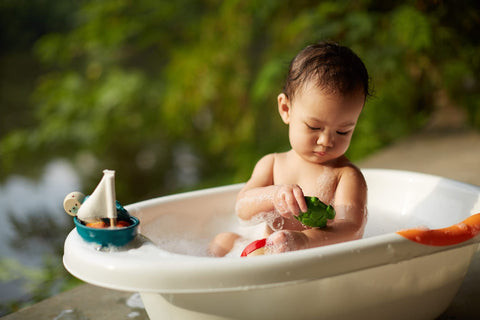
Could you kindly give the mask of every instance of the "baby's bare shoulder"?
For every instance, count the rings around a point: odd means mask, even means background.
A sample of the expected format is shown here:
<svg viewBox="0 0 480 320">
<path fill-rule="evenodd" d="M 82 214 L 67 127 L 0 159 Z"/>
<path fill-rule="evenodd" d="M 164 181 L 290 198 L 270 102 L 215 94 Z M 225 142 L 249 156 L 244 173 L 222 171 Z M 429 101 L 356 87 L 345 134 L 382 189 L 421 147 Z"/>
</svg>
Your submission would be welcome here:
<svg viewBox="0 0 480 320">
<path fill-rule="evenodd" d="M 272 154 L 268 154 L 262 157 L 257 163 L 255 168 L 256 170 L 259 169 L 272 168 L 275 162 L 275 155 L 273 152 Z"/>
<path fill-rule="evenodd" d="M 357 185 L 362 185 L 362 186 L 366 185 L 366 183 L 363 175 L 360 169 L 350 162 L 348 161 L 349 162 L 345 162 L 342 166 L 338 168 L 339 183 L 347 184 L 352 185 L 352 184 Z"/>
<path fill-rule="evenodd" d="M 346 174 L 359 175 L 363 176 L 360 169 L 352 163 L 351 162 L 347 162 L 340 168 L 341 174 Z"/>
<path fill-rule="evenodd" d="M 275 161 L 275 154 L 267 154 L 260 159 L 256 164 L 251 177 L 247 184 L 271 184 L 273 177 L 273 169 Z"/>
</svg>

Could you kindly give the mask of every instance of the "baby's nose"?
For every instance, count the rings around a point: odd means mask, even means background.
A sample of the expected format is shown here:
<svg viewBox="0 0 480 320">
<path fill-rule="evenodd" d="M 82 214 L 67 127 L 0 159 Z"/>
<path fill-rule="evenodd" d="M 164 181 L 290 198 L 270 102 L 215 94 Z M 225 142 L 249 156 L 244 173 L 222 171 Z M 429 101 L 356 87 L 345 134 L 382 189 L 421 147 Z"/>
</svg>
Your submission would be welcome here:
<svg viewBox="0 0 480 320">
<path fill-rule="evenodd" d="M 334 139 L 333 137 L 330 133 L 325 130 L 319 134 L 316 144 L 317 142 L 317 145 L 321 145 L 327 147 L 333 147 Z"/>
</svg>

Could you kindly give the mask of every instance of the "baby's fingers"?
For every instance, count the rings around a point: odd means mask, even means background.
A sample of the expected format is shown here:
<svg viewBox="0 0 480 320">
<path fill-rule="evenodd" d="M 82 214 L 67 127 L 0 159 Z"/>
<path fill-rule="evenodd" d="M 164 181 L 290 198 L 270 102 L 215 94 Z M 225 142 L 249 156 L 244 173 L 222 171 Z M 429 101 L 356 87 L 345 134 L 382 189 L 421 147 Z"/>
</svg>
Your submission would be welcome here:
<svg viewBox="0 0 480 320">
<path fill-rule="evenodd" d="M 283 185 L 278 188 L 274 198 L 274 205 L 277 212 L 282 216 L 289 219 L 292 218 L 292 215 L 299 215 L 301 210 L 304 209 L 306 210 L 306 206 L 305 201 L 303 196 L 303 192 L 298 185 Z"/>
<path fill-rule="evenodd" d="M 296 198 L 293 193 L 285 193 L 284 195 L 284 199 L 285 203 L 288 208 L 288 216 L 284 214 L 282 215 L 287 218 L 291 218 L 291 215 L 298 215 L 299 213 L 299 209 Z"/>
<path fill-rule="evenodd" d="M 295 215 L 299 215 L 301 211 L 302 212 L 306 212 L 308 209 L 303 192 L 300 188 L 296 188 L 295 190 L 294 188 L 294 195 L 296 200 L 297 206 L 299 209 L 300 210 L 293 214 Z"/>
</svg>

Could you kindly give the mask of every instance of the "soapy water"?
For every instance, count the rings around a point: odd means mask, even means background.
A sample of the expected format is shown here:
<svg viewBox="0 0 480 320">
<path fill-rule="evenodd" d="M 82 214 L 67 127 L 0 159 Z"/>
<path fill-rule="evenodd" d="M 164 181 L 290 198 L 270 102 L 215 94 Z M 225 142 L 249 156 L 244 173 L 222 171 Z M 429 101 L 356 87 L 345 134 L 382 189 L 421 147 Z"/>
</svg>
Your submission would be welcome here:
<svg viewBox="0 0 480 320">
<path fill-rule="evenodd" d="M 269 211 L 271 212 L 266 212 L 260 213 L 255 216 L 251 219 L 247 221 L 239 219 L 239 225 L 243 227 L 248 227 L 255 226 L 260 224 L 267 225 L 272 231 L 276 231 L 283 230 L 285 223 L 285 219 L 278 213 L 274 211 Z M 265 231 L 265 226 L 264 229 Z"/>
<path fill-rule="evenodd" d="M 168 252 L 194 256 L 208 256 L 208 250 L 207 252 L 208 245 L 211 239 L 193 238 L 187 235 L 183 235 L 179 234 L 177 237 L 173 236 L 166 238 L 161 238 L 156 241 L 156 245 L 168 251 Z"/>
<path fill-rule="evenodd" d="M 269 233 L 282 230 L 289 222 L 274 211 L 261 213 L 247 221 L 238 218 L 233 207 L 231 213 L 219 212 L 215 214 L 192 212 L 180 212 L 173 214 L 160 214 L 157 219 L 140 226 L 139 232 L 148 237 L 156 246 L 161 248 L 165 253 L 169 253 L 193 256 L 208 256 L 208 246 L 215 236 L 224 232 L 232 232 L 240 235 L 233 248 L 225 257 L 239 257 L 244 248 L 251 242 L 269 236 L 266 232 L 267 226 L 271 229 Z M 412 216 L 411 211 L 398 213 L 398 208 L 390 208 L 374 206 L 369 206 L 368 211 L 364 208 L 364 214 L 368 217 L 363 238 L 395 232 L 404 229 L 427 225 L 427 221 L 422 221 L 417 217 Z M 335 184 L 330 174 L 326 174 L 319 178 L 326 189 L 323 200 L 329 200 L 334 194 Z M 357 210 L 350 206 L 341 206 L 337 205 L 335 209 L 337 210 L 336 220 L 342 219 L 349 215 L 350 210 Z M 248 200 L 250 206 L 252 201 L 264 201 L 266 196 L 260 196 L 255 198 L 243 200 L 236 203 L 236 209 Z"/>
<path fill-rule="evenodd" d="M 267 237 L 266 230 L 268 225 L 274 232 L 280 230 L 282 226 L 278 219 L 279 215 L 273 212 L 268 212 L 257 216 L 248 221 L 246 221 L 236 218 L 234 213 L 226 214 L 223 216 L 235 217 L 232 219 L 226 219 L 223 221 L 212 221 L 207 225 L 202 225 L 201 232 L 192 233 L 187 230 L 182 230 L 179 226 L 177 230 L 169 228 L 172 226 L 162 225 L 161 221 L 153 222 L 156 231 L 154 235 L 149 234 L 148 237 L 152 244 L 164 250 L 166 254 L 177 254 L 195 256 L 209 256 L 208 247 L 213 238 L 218 234 L 222 232 L 233 232 L 241 236 L 235 242 L 233 248 L 225 257 L 240 257 L 241 253 L 250 242 Z M 405 229 L 426 225 L 426 222 L 411 218 L 401 215 L 397 215 L 384 208 L 369 208 L 367 216 L 367 223 L 363 238 L 367 238 L 378 235 L 390 233 Z M 346 214 L 340 210 L 339 216 Z M 349 207 L 342 211 L 348 212 Z M 138 248 L 142 250 L 145 248 Z"/>
<path fill-rule="evenodd" d="M 219 214 L 217 218 L 207 223 L 200 224 L 192 229 L 183 229 L 181 221 L 176 225 L 166 225 L 161 219 L 150 223 L 155 233 L 149 233 L 146 238 L 141 234 L 137 235 L 136 239 L 125 248 L 110 248 L 101 250 L 127 250 L 133 255 L 160 255 L 164 257 L 171 257 L 176 254 L 191 256 L 210 257 L 208 250 L 209 245 L 215 236 L 222 232 L 233 232 L 240 236 L 235 242 L 231 251 L 224 256 L 228 258 L 239 258 L 245 247 L 253 241 L 267 237 L 267 226 L 275 232 L 280 230 L 278 222 L 272 224 L 272 220 L 276 222 L 279 215 L 274 212 L 264 213 L 255 217 L 248 221 L 242 220 L 236 217 L 235 212 L 224 214 Z M 426 228 L 430 227 L 428 221 L 421 220 L 410 216 L 396 214 L 394 209 L 390 209 L 375 207 L 371 207 L 364 212 L 367 216 L 367 222 L 364 233 L 363 238 L 396 232 L 400 230 L 424 226 Z M 344 214 L 340 208 L 339 219 Z M 346 212 L 351 208 L 347 207 L 344 211 Z M 139 242 L 139 238 L 144 240 Z M 158 252 L 158 248 L 163 249 Z"/>
<path fill-rule="evenodd" d="M 235 243 L 235 246 L 228 256 L 239 257 L 245 246 L 255 240 L 265 237 L 266 224 L 260 220 L 244 221 L 240 219 L 233 213 L 221 214 L 211 219 L 199 220 L 192 224 L 185 225 L 182 219 L 162 216 L 157 220 L 149 222 L 148 229 L 144 230 L 140 229 L 140 233 L 143 233 L 153 245 L 162 249 L 165 254 L 176 254 L 205 257 L 210 256 L 208 249 L 209 245 L 216 235 L 223 232 L 232 232 L 241 236 Z M 145 246 L 141 246 L 138 250 L 142 251 Z"/>
<path fill-rule="evenodd" d="M 269 227 L 273 232 L 283 230 L 284 219 L 276 213 L 272 212 L 262 213 L 247 221 L 236 218 L 235 213 L 225 214 L 224 216 L 235 217 L 232 219 L 225 219 L 226 221 L 211 221 L 208 225 L 203 224 L 202 227 L 198 227 L 196 232 L 190 232 L 190 230 L 183 230 L 180 225 L 176 226 L 177 229 L 171 229 L 175 226 L 164 224 L 161 219 L 150 223 L 151 230 L 155 230 L 154 234 L 147 234 L 148 238 L 155 246 L 159 247 L 167 254 L 178 254 L 192 256 L 209 256 L 208 248 L 210 243 L 216 235 L 222 232 L 232 232 L 241 236 L 236 240 L 232 249 L 225 257 L 239 257 L 246 246 L 253 241 L 267 237 L 268 235 L 266 231 Z M 372 230 L 377 234 L 383 228 L 379 228 Z M 144 250 L 144 247 L 136 249 Z"/>
<path fill-rule="evenodd" d="M 169 253 L 193 256 L 210 256 L 208 249 L 210 243 L 216 234 L 212 233 L 211 236 L 203 237 L 193 237 L 189 234 L 179 232 L 167 235 L 168 236 L 150 236 L 149 239 L 157 246 Z M 265 237 L 265 224 L 256 224 L 258 225 L 244 226 L 238 226 L 233 232 L 239 234 L 240 238 L 235 241 L 234 247 L 226 257 L 239 257 L 244 248 L 251 242 L 257 239 Z M 143 251 L 143 247 L 139 249 Z"/>
<path fill-rule="evenodd" d="M 176 243 L 180 242 L 184 243 L 179 239 L 175 240 L 155 243 L 150 239 L 138 233 L 132 241 L 125 245 L 120 247 L 111 245 L 105 246 L 93 242 L 79 241 L 78 244 L 88 250 L 94 250 L 107 253 L 127 253 L 131 259 L 135 259 L 135 257 L 149 256 L 153 256 L 155 255 L 161 258 L 171 258 L 175 253 L 179 253 L 175 248 Z M 203 249 L 190 243 L 185 245 L 184 250 L 189 253 L 185 253 L 183 254 L 198 255 L 196 253 Z M 159 251 L 156 247 L 160 247 L 166 250 Z M 163 246 L 163 242 L 168 245 L 165 247 Z M 78 234 L 76 236 L 80 237 Z"/>
<path fill-rule="evenodd" d="M 378 235 L 397 232 L 401 230 L 413 228 L 423 228 L 427 229 L 431 228 L 431 222 L 415 217 L 404 215 L 397 215 L 393 209 L 388 210 L 384 208 L 369 208 L 368 214 L 368 218 L 363 238 L 367 238 Z"/>
<path fill-rule="evenodd" d="M 231 232 L 241 236 L 236 240 L 232 249 L 225 257 L 239 257 L 247 245 L 253 241 L 267 237 L 272 232 L 283 230 L 285 220 L 277 213 L 273 211 L 259 214 L 247 221 L 238 218 L 233 212 L 225 214 L 219 214 L 215 218 L 207 220 L 200 220 L 193 224 L 185 225 L 179 218 L 172 219 L 178 215 L 162 216 L 157 220 L 149 222 L 148 227 L 144 234 L 153 245 L 162 249 L 165 254 L 178 254 L 190 256 L 210 256 L 208 250 L 209 245 L 216 235 L 223 232 Z M 142 251 L 148 248 L 138 247 L 135 249 Z"/>
</svg>

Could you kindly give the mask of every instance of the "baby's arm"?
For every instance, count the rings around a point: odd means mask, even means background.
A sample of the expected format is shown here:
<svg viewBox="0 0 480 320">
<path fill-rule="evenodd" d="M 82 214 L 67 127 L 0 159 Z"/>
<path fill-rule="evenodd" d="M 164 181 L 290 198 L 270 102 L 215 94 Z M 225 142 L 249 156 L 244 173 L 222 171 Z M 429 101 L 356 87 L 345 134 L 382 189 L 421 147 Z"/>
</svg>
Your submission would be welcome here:
<svg viewBox="0 0 480 320">
<path fill-rule="evenodd" d="M 339 181 L 336 191 L 334 201 L 334 206 L 336 210 L 336 217 L 331 227 L 338 228 L 344 232 L 346 237 L 350 240 L 358 239 L 362 237 L 367 219 L 367 185 L 363 175 L 358 168 L 352 166 L 346 168 Z"/>
<path fill-rule="evenodd" d="M 352 167 L 348 167 L 342 175 L 336 190 L 334 201 L 334 205 L 336 212 L 336 216 L 334 221 L 328 224 L 327 228 L 317 229 L 310 229 L 302 231 L 294 231 L 284 230 L 276 232 L 269 237 L 267 243 L 267 251 L 274 252 L 282 252 L 310 248 L 357 239 L 362 237 L 366 221 L 367 187 L 362 174 L 357 168 Z"/>
<path fill-rule="evenodd" d="M 303 192 L 298 185 L 274 185 L 273 176 L 273 169 L 275 158 L 275 154 L 270 154 L 265 156 L 257 163 L 250 179 L 242 189 L 237 197 L 236 210 L 238 216 L 244 220 L 249 220 L 260 213 L 265 213 L 274 211 L 287 218 L 291 217 L 307 210 L 307 206 L 304 197 Z"/>
</svg>

